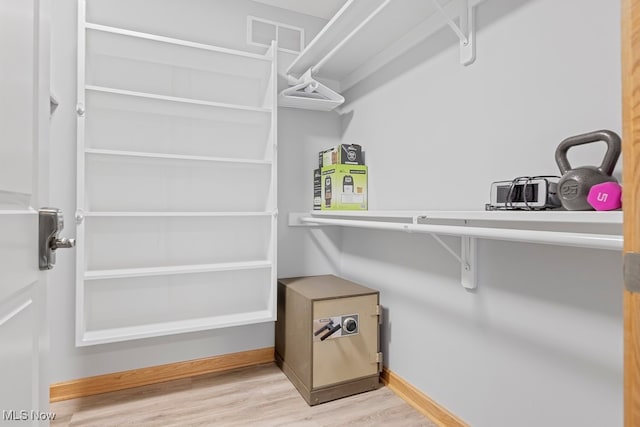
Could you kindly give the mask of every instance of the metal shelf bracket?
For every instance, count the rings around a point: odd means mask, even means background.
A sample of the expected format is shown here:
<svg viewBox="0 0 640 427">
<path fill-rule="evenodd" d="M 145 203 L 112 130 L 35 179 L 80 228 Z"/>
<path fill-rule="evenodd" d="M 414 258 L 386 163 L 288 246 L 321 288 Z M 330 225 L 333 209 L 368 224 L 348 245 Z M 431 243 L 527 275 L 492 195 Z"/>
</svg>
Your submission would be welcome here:
<svg viewBox="0 0 640 427">
<path fill-rule="evenodd" d="M 461 254 L 460 256 L 445 242 L 436 234 L 431 233 L 430 235 L 450 254 L 461 264 L 461 285 L 468 290 L 472 290 L 477 288 L 477 252 L 476 247 L 477 245 L 476 238 L 465 236 L 461 236 Z"/>
<path fill-rule="evenodd" d="M 461 253 L 459 256 L 437 233 L 427 233 L 461 264 L 461 285 L 468 290 L 473 290 L 477 288 L 477 237 L 460 236 L 461 240 Z M 328 226 L 323 224 L 315 224 L 303 221 L 303 218 L 309 218 L 309 214 L 305 212 L 300 213 L 294 212 L 290 212 L 288 224 L 291 227 L 301 227 L 310 228 L 323 227 Z M 399 224 L 401 230 L 408 233 L 413 233 L 412 225 L 419 225 L 419 219 L 426 217 L 419 215 L 414 215 L 411 219 L 411 223 Z"/>
<path fill-rule="evenodd" d="M 448 25 L 458 37 L 460 41 L 460 62 L 464 65 L 469 65 L 475 61 L 476 54 L 475 47 L 475 24 L 473 7 L 469 4 L 469 0 L 458 0 L 460 8 L 459 13 L 459 23 L 456 23 L 447 13 L 438 0 L 432 0 L 435 7 L 445 19 Z"/>
<path fill-rule="evenodd" d="M 477 288 L 477 239 L 472 237 L 462 236 L 461 238 L 462 258 L 463 260 L 461 272 L 461 283 L 464 288 L 468 290 L 472 290 Z"/>
</svg>

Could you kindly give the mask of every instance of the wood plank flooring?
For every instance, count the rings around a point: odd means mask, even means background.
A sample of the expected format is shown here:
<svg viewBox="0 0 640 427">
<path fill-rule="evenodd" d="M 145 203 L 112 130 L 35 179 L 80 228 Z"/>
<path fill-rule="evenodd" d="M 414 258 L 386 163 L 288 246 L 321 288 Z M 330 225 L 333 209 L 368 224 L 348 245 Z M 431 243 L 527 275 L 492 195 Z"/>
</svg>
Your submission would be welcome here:
<svg viewBox="0 0 640 427">
<path fill-rule="evenodd" d="M 109 426 L 323 426 L 417 426 L 438 427 L 385 387 L 369 392 L 315 406 L 309 407 L 283 373 L 273 363 L 222 373 L 212 374 L 88 397 L 53 403 L 50 410 L 57 414 L 53 427 Z"/>
</svg>

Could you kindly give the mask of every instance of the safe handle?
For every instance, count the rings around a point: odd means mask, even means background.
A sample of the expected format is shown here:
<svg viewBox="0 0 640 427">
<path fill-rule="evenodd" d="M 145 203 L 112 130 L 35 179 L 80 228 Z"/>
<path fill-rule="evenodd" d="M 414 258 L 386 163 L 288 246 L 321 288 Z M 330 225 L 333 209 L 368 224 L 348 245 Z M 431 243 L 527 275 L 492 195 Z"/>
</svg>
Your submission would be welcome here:
<svg viewBox="0 0 640 427">
<path fill-rule="evenodd" d="M 341 329 L 341 325 L 339 324 L 337 324 L 330 329 L 329 329 L 327 333 L 323 335 L 320 339 L 322 341 L 326 340 L 328 338 L 340 329 Z"/>
<path fill-rule="evenodd" d="M 330 321 L 314 332 L 314 336 L 317 336 L 324 331 L 334 326 L 334 324 L 332 320 L 330 320 Z"/>
<path fill-rule="evenodd" d="M 75 239 L 69 238 L 60 238 L 59 235 L 64 228 L 64 219 L 62 210 L 55 208 L 41 208 L 39 212 L 39 270 L 46 270 L 52 269 L 56 261 L 55 251 L 60 248 L 71 248 L 75 246 Z"/>
</svg>

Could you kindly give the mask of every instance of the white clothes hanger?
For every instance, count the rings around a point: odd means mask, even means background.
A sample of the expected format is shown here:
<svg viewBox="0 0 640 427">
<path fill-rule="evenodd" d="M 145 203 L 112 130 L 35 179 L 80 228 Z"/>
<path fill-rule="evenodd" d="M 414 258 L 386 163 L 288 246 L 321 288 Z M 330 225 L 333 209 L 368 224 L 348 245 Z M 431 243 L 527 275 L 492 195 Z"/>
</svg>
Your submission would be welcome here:
<svg viewBox="0 0 640 427">
<path fill-rule="evenodd" d="M 311 71 L 310 69 L 298 79 L 288 76 L 289 82 L 293 85 L 282 91 L 279 96 L 279 105 L 281 106 L 324 111 L 330 111 L 343 104 L 345 100 L 343 96 L 321 83 L 311 77 Z"/>
</svg>

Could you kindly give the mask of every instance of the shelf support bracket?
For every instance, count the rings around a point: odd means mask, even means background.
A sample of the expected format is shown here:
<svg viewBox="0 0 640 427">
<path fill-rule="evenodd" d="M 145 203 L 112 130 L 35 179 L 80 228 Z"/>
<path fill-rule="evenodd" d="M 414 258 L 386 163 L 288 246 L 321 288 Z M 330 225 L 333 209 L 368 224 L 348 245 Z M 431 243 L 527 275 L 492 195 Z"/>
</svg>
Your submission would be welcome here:
<svg viewBox="0 0 640 427">
<path fill-rule="evenodd" d="M 477 264 L 476 259 L 476 238 L 464 236 L 461 237 L 461 254 L 460 256 L 445 242 L 437 235 L 433 233 L 429 234 L 450 254 L 461 264 L 461 284 L 465 289 L 472 290 L 477 288 L 476 269 Z"/>
<path fill-rule="evenodd" d="M 477 288 L 477 239 L 472 237 L 462 236 L 461 239 L 461 249 L 463 262 L 461 272 L 461 283 L 464 288 L 468 290 L 473 290 Z"/>
<path fill-rule="evenodd" d="M 460 40 L 460 62 L 464 65 L 469 65 L 475 61 L 476 52 L 475 51 L 475 24 L 473 7 L 469 4 L 469 0 L 459 0 L 460 9 L 459 12 L 459 23 L 456 23 L 447 13 L 438 0 L 432 0 L 435 7 L 445 19 L 447 23 Z"/>
</svg>

